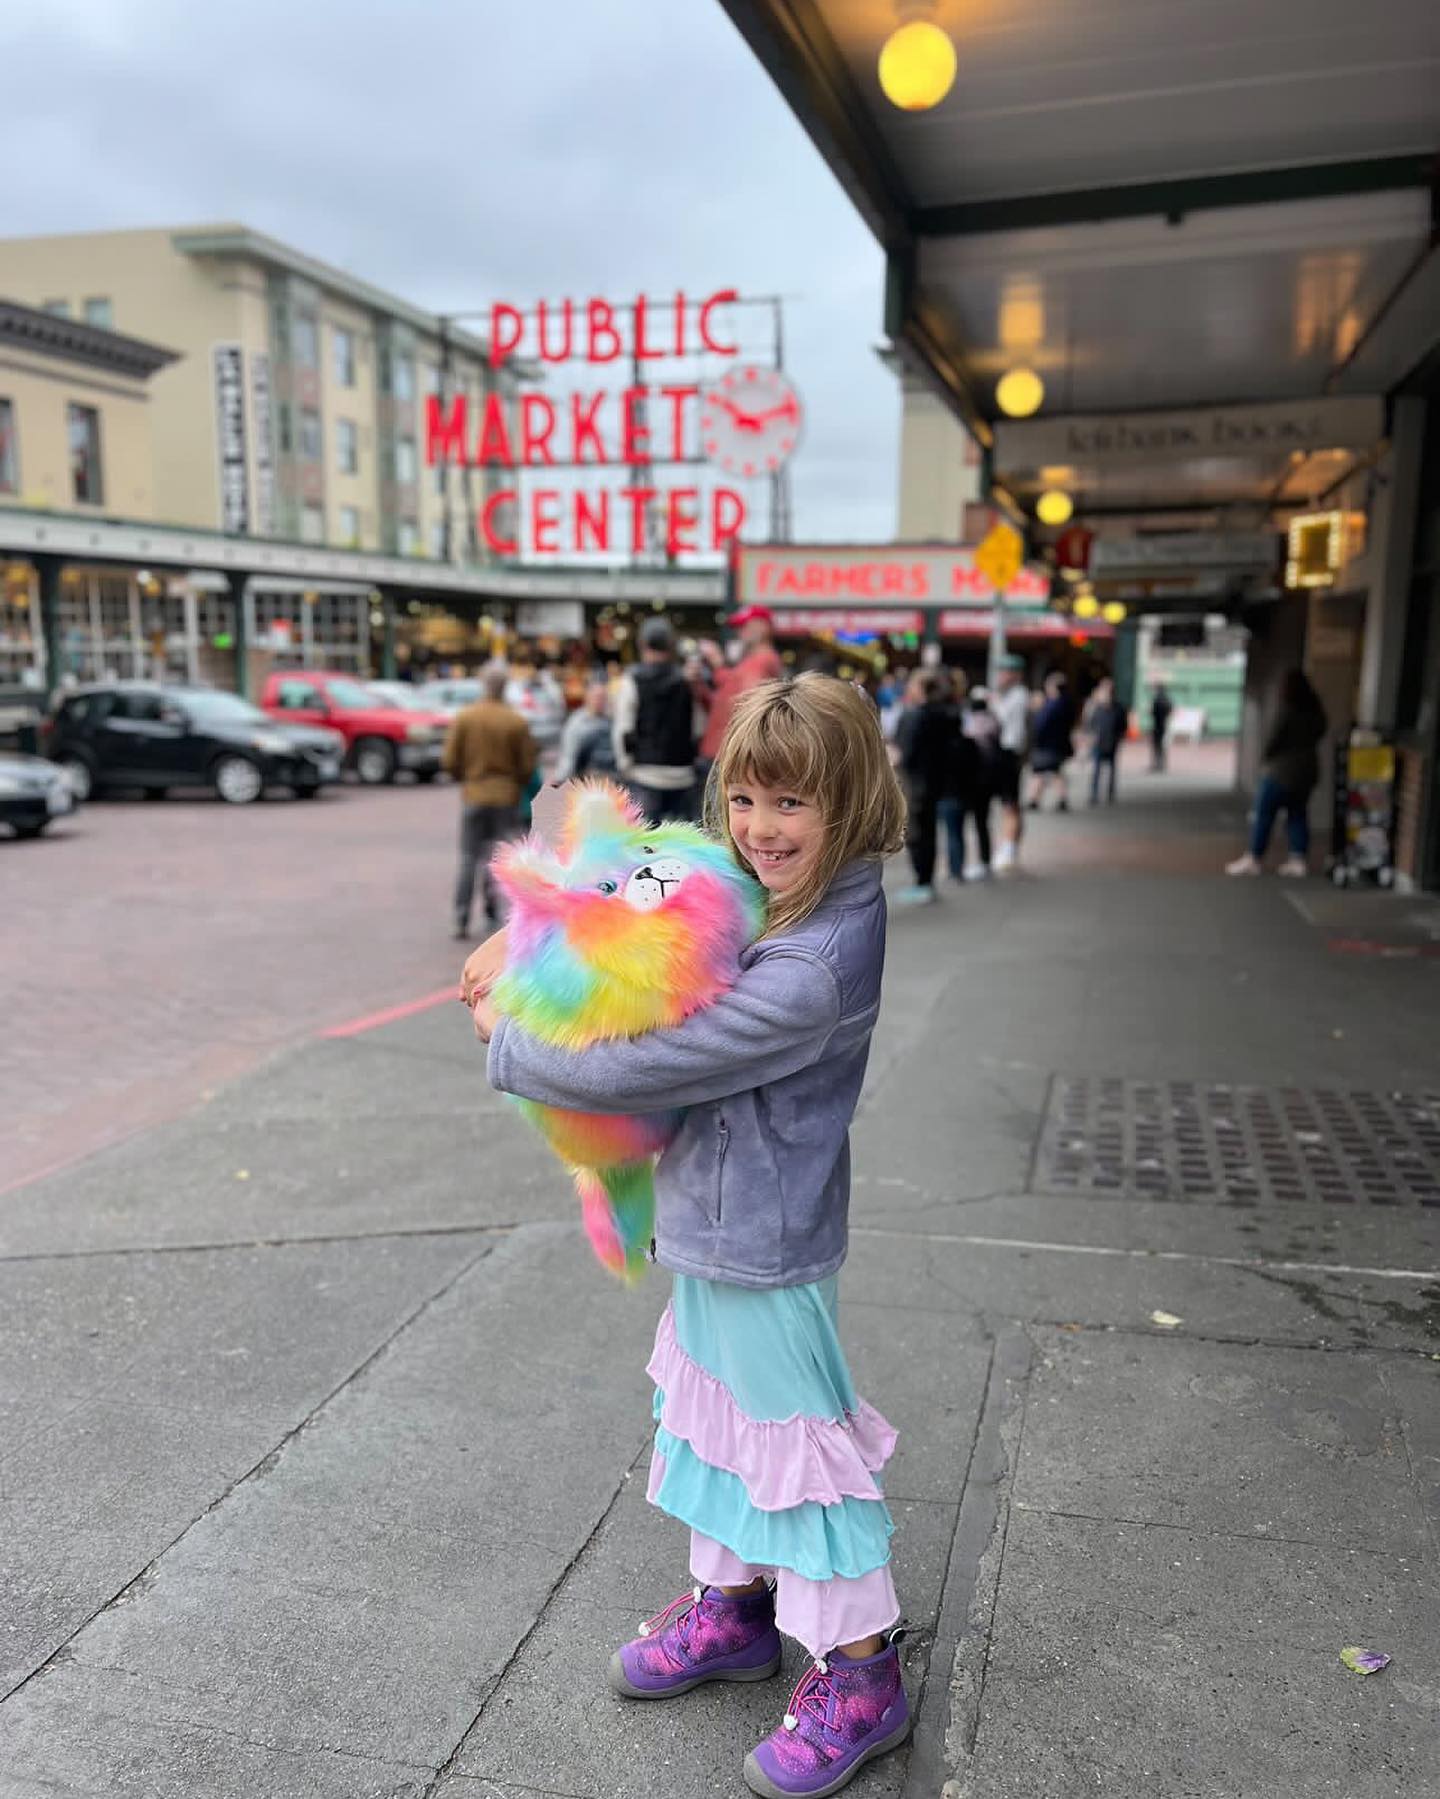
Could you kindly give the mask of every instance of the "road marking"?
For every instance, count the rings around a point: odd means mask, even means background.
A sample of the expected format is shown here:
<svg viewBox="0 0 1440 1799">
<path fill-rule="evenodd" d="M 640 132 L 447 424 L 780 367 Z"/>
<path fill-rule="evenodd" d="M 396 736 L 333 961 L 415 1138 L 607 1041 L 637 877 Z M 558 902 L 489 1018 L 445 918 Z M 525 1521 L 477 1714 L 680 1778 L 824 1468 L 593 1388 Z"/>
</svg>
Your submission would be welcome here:
<svg viewBox="0 0 1440 1799">
<path fill-rule="evenodd" d="M 453 983 L 444 989 L 418 999 L 359 1017 L 321 1031 L 318 1035 L 326 1040 L 352 1037 L 432 1008 L 446 1002 L 456 1003 L 459 997 L 457 984 Z"/>
<path fill-rule="evenodd" d="M 1361 1276 L 1392 1280 L 1433 1282 L 1440 1279 L 1440 1268 L 1424 1270 L 1222 1256 L 1183 1252 L 1010 1239 L 989 1236 L 936 1233 L 914 1233 L 854 1225 L 851 1235 L 871 1235 L 903 1240 L 913 1237 L 920 1241 L 1017 1250 L 1169 1262 L 1206 1264 L 1259 1272 L 1279 1271 Z"/>
</svg>

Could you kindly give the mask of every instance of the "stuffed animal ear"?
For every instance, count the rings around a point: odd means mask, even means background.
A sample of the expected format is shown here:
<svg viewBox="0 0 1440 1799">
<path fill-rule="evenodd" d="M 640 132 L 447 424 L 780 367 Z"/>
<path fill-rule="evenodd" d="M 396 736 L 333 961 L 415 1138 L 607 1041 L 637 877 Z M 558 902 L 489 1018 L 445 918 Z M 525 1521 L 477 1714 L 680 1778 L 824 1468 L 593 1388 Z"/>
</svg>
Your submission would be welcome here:
<svg viewBox="0 0 1440 1799">
<path fill-rule="evenodd" d="M 562 910 L 565 897 L 565 870 L 541 838 L 533 835 L 524 839 L 499 844 L 492 858 L 491 870 L 500 889 L 515 906 L 544 915 L 556 915 Z"/>
<path fill-rule="evenodd" d="M 644 828 L 645 816 L 637 804 L 617 784 L 601 779 L 589 779 L 572 783 L 568 789 L 569 809 L 565 824 L 565 846 L 567 857 L 573 859 L 579 846 L 607 836 L 625 836 Z"/>
</svg>

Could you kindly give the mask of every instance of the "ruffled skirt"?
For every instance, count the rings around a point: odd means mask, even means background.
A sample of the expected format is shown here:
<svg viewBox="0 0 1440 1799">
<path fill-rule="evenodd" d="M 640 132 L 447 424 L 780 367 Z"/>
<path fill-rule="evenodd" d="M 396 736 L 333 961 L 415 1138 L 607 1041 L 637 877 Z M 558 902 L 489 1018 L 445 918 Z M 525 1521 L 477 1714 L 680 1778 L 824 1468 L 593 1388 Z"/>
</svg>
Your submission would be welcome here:
<svg viewBox="0 0 1440 1799">
<path fill-rule="evenodd" d="M 677 1274 L 671 1302 L 660 1322 L 648 1371 L 655 1383 L 656 1438 L 648 1491 L 653 1504 L 692 1528 L 692 1573 L 701 1581 L 739 1585 L 762 1571 L 776 1575 L 778 1623 L 816 1655 L 886 1628 L 900 1616 L 889 1566 L 893 1524 L 877 1478 L 895 1447 L 895 1431 L 856 1393 L 836 1332 L 836 1280 L 761 1291 Z"/>
</svg>

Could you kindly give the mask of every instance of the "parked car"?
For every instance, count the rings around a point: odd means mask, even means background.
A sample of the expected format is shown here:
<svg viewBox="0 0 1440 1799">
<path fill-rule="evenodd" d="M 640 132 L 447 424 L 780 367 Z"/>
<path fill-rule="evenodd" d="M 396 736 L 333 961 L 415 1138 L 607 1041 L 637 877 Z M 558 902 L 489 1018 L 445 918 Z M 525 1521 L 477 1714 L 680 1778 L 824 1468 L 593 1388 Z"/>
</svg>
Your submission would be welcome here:
<svg viewBox="0 0 1440 1799">
<path fill-rule="evenodd" d="M 210 786 L 226 802 L 242 805 L 259 799 L 267 785 L 289 786 L 299 797 L 312 798 L 326 785 L 338 781 L 345 744 L 337 732 L 312 727 L 281 725 L 244 699 L 226 691 L 124 681 L 82 688 L 63 695 L 42 739 L 47 756 L 64 770 L 77 797 L 85 799 L 107 787 L 135 787 L 160 798 L 172 787 Z"/>
<path fill-rule="evenodd" d="M 418 690 L 422 698 L 438 712 L 450 719 L 480 698 L 481 682 L 476 677 L 459 677 L 451 679 L 436 679 L 421 684 Z"/>
<path fill-rule="evenodd" d="M 345 739 L 347 765 L 353 767 L 363 783 L 371 785 L 391 782 L 399 770 L 409 770 L 422 782 L 432 781 L 438 774 L 447 720 L 437 713 L 411 711 L 389 702 L 361 680 L 341 673 L 307 670 L 274 672 L 266 678 L 259 704 L 273 720 L 331 727 Z"/>
<path fill-rule="evenodd" d="M 63 771 L 42 757 L 4 751 L 0 756 L 0 823 L 7 824 L 17 837 L 27 838 L 38 837 L 55 819 L 73 812 L 78 802 Z"/>
</svg>

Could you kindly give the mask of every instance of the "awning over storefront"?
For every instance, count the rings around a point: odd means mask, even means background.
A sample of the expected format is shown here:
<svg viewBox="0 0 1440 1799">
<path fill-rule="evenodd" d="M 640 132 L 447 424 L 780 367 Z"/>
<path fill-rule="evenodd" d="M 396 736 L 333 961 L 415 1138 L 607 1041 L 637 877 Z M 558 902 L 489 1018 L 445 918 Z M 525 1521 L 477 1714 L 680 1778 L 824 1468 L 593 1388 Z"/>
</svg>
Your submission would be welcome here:
<svg viewBox="0 0 1440 1799">
<path fill-rule="evenodd" d="M 886 329 L 904 357 L 938 387 L 994 456 L 993 471 L 1023 502 L 1048 484 L 1063 484 L 1086 514 L 1315 500 L 1372 450 L 1384 427 L 1375 398 L 1393 390 L 1429 351 L 1440 329 L 1435 183 L 1440 12 L 1430 0 L 1394 0 L 1366 9 L 1344 0 L 1215 0 L 1204 6 L 1161 0 L 1099 9 L 1032 0 L 995 12 L 941 3 L 934 16 L 956 43 L 956 84 L 933 111 L 900 112 L 879 91 L 877 56 L 899 13 L 866 0 L 721 0 L 887 251 Z M 1037 372 L 1046 391 L 1039 423 L 1100 420 L 1118 413 L 1182 412 L 1195 441 L 1149 457 L 1118 457 L 1093 438 L 1041 457 L 1000 419 L 995 383 L 1017 366 Z M 1254 415 L 1258 405 L 1293 408 L 1310 402 L 1313 416 L 1268 439 Z M 1199 409 L 1230 411 L 1236 435 L 1210 437 Z M 1330 404 L 1354 395 L 1372 401 L 1358 429 L 1359 413 Z"/>
</svg>

